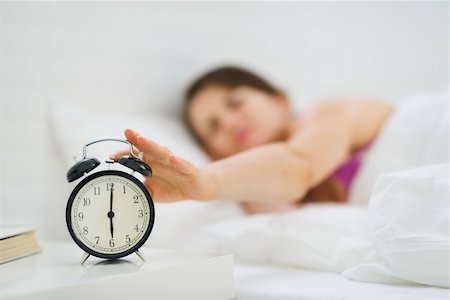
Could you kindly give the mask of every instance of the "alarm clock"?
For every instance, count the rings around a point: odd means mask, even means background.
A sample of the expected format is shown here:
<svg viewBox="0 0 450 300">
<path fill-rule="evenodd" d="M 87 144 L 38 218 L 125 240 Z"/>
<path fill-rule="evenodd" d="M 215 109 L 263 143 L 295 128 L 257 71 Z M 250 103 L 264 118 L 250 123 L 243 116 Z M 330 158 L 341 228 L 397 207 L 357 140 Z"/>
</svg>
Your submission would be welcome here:
<svg viewBox="0 0 450 300">
<path fill-rule="evenodd" d="M 96 143 L 108 141 L 122 142 L 128 144 L 130 148 L 130 155 L 121 157 L 117 162 L 110 160 L 105 161 L 109 166 L 107 170 L 101 170 L 83 178 L 75 187 L 69 197 L 66 209 L 66 220 L 68 231 L 75 242 L 85 253 L 80 261 L 82 265 L 90 255 L 106 259 L 115 259 L 135 253 L 144 261 L 144 257 L 139 249 L 147 240 L 153 228 L 155 213 L 152 197 L 144 185 L 135 175 L 135 171 L 146 177 L 151 177 L 153 171 L 142 159 L 133 152 L 133 147 L 129 141 L 118 139 L 101 139 L 86 144 L 83 148 L 83 158 L 70 168 L 67 174 L 68 183 L 79 179 L 97 168 L 101 164 L 97 158 L 87 157 L 86 152 L 87 147 Z M 118 170 L 111 170 L 111 165 L 117 163 L 131 170 L 131 173 Z"/>
</svg>

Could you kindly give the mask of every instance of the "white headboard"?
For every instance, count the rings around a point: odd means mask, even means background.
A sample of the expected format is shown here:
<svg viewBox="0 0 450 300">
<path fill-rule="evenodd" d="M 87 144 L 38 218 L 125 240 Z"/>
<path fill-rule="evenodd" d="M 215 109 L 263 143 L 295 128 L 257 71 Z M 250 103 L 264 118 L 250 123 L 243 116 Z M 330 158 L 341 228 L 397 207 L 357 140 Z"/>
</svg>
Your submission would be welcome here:
<svg viewBox="0 0 450 300">
<path fill-rule="evenodd" d="M 387 96 L 402 94 L 447 85 L 447 49 L 448 19 L 447 3 L 364 2 L 228 3 L 183 2 L 173 3 L 101 3 L 2 3 L 2 41 L 7 95 L 21 93 L 25 99 L 28 94 L 41 103 L 50 99 L 77 101 L 103 109 L 117 109 L 117 105 L 137 105 L 136 109 L 142 109 L 173 112 L 177 110 L 183 90 L 194 76 L 214 66 L 224 63 L 242 64 L 258 71 L 289 92 L 294 103 L 306 95 L 365 94 Z"/>
</svg>

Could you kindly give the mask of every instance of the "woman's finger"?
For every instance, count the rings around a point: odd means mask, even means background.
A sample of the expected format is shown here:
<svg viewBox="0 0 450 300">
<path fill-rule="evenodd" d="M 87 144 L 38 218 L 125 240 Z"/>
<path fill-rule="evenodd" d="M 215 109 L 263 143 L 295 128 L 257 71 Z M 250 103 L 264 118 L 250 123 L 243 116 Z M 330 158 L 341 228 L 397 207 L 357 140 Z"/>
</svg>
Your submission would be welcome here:
<svg viewBox="0 0 450 300">
<path fill-rule="evenodd" d="M 130 129 L 126 129 L 124 132 L 124 134 L 128 141 L 135 145 L 137 144 L 137 137 L 140 134 Z"/>
<path fill-rule="evenodd" d="M 153 158 L 161 162 L 166 164 L 169 162 L 169 158 L 172 154 L 168 148 L 166 147 L 161 146 L 155 142 L 142 136 L 138 135 L 136 138 L 137 142 L 136 146 L 142 151 L 146 153 L 146 154 L 150 154 Z"/>
<path fill-rule="evenodd" d="M 117 161 L 120 157 L 125 156 L 129 156 L 131 154 L 129 150 L 123 150 L 115 152 L 111 154 L 110 154 L 109 158 L 115 161 Z M 139 156 L 140 152 L 137 148 L 133 146 L 133 153 L 137 156 Z"/>
<path fill-rule="evenodd" d="M 128 141 L 129 141 L 138 148 L 141 152 L 145 152 L 145 154 L 149 156 L 154 160 L 160 161 L 160 163 L 168 165 L 170 163 L 169 159 L 172 154 L 170 150 L 166 147 L 160 145 L 153 141 L 142 136 L 138 133 L 130 129 L 126 129 L 124 133 Z"/>
<path fill-rule="evenodd" d="M 126 129 L 124 133 L 127 140 L 137 147 L 140 151 L 148 153 L 155 155 L 160 156 L 164 154 L 167 154 L 167 151 L 163 151 L 163 147 L 162 147 L 156 143 L 150 140 L 145 138 L 135 131 L 134 131 L 130 129 Z"/>
</svg>

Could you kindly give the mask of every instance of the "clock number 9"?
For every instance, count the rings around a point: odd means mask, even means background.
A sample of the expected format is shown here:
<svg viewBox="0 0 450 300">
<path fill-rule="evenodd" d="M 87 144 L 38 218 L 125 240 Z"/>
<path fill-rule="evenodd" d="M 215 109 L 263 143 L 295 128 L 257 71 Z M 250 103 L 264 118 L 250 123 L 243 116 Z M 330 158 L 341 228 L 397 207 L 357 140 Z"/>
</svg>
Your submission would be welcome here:
<svg viewBox="0 0 450 300">
<path fill-rule="evenodd" d="M 78 215 L 79 222 L 80 221 L 82 221 L 84 217 L 83 212 L 79 212 Z"/>
</svg>

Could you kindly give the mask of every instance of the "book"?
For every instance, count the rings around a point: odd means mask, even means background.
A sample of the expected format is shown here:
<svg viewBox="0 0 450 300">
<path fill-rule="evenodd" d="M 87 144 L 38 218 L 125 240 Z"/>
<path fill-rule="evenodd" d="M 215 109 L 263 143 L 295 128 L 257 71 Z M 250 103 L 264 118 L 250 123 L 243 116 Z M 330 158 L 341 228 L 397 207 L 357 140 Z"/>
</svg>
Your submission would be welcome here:
<svg viewBox="0 0 450 300">
<path fill-rule="evenodd" d="M 13 260 L 36 253 L 38 253 L 41 249 L 37 242 L 35 233 L 35 229 L 29 227 L 17 226 L 0 226 L 0 264 Z"/>
</svg>

